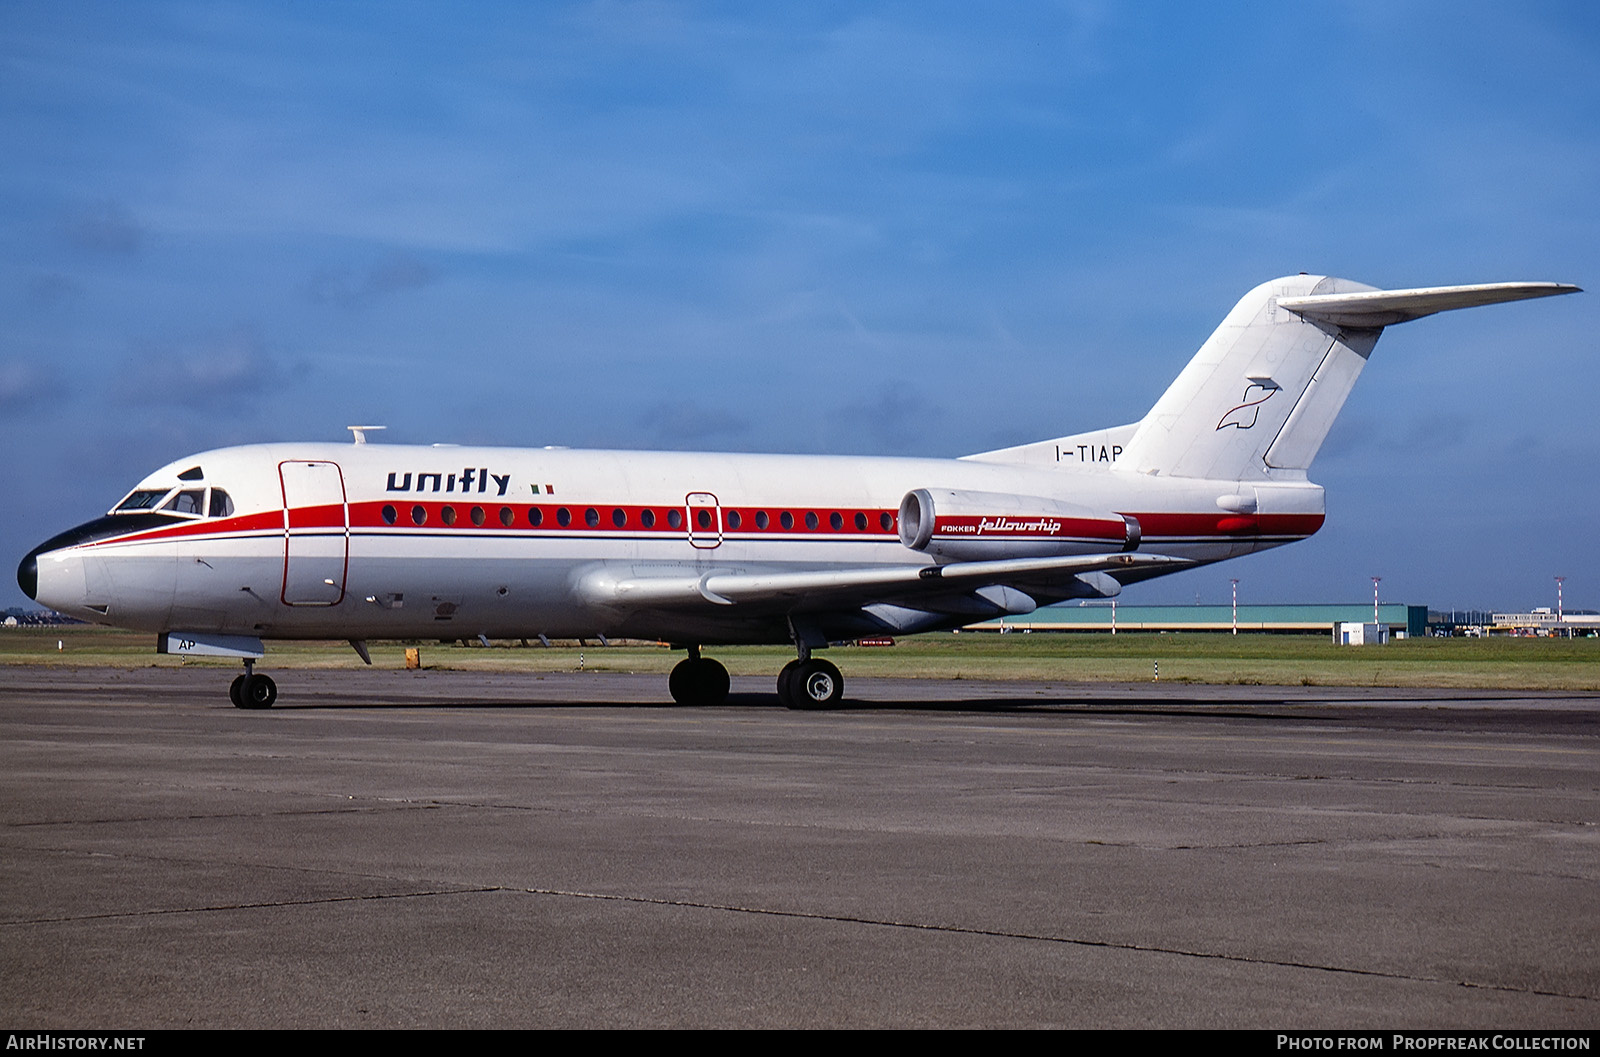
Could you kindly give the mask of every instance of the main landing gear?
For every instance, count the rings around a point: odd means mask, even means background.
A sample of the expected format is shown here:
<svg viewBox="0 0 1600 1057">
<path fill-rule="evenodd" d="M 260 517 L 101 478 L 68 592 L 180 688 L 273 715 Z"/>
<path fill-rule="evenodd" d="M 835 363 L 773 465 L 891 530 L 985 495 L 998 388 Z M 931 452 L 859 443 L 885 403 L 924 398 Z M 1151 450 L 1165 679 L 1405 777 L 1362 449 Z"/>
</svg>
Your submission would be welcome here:
<svg viewBox="0 0 1600 1057">
<path fill-rule="evenodd" d="M 841 700 L 844 681 L 839 669 L 828 661 L 810 656 L 809 648 L 801 644 L 799 658 L 786 664 L 777 677 L 777 691 L 780 702 L 790 709 L 819 709 L 834 706 Z M 728 696 L 730 681 L 725 667 L 717 661 L 702 657 L 698 646 L 688 646 L 689 656 L 674 667 L 669 678 L 669 688 L 674 701 L 681 705 L 712 706 L 723 704 Z"/>
<path fill-rule="evenodd" d="M 843 678 L 838 668 L 826 660 L 811 657 L 809 648 L 801 644 L 799 658 L 786 664 L 777 677 L 777 691 L 780 703 L 791 709 L 817 709 L 831 707 L 842 699 Z"/>
<path fill-rule="evenodd" d="M 244 660 L 245 672 L 234 679 L 229 690 L 230 700 L 235 707 L 243 709 L 264 709 L 271 708 L 277 698 L 277 689 L 275 683 L 269 676 L 254 674 L 252 660 Z"/>
<path fill-rule="evenodd" d="M 716 660 L 701 657 L 699 646 L 688 646 L 689 657 L 676 665 L 669 676 L 669 690 L 675 702 L 683 705 L 714 706 L 725 703 L 731 683 L 726 668 Z"/>
</svg>

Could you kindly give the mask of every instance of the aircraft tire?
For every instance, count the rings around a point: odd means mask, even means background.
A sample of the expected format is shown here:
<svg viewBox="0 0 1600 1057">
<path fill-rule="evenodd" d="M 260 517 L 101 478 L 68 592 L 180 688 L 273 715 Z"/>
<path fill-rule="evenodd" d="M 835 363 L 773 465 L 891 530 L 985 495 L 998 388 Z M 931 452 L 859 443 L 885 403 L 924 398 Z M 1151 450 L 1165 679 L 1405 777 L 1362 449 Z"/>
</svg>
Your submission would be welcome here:
<svg viewBox="0 0 1600 1057">
<path fill-rule="evenodd" d="M 675 703 L 682 705 L 692 704 L 693 683 L 692 670 L 695 662 L 689 658 L 680 662 L 674 667 L 669 675 L 669 692 Z"/>
<path fill-rule="evenodd" d="M 234 707 L 242 709 L 246 707 L 242 694 L 242 687 L 246 678 L 243 674 L 239 674 L 232 682 L 229 689 L 229 698 Z"/>
<path fill-rule="evenodd" d="M 843 678 L 836 666 L 823 659 L 811 659 L 799 665 L 790 675 L 788 683 L 790 694 L 790 707 L 800 709 L 818 709 L 831 707 L 841 701 L 843 688 Z"/>
<path fill-rule="evenodd" d="M 244 676 L 240 686 L 239 695 L 241 703 L 239 707 L 250 709 L 267 709 L 272 707 L 277 697 L 277 689 L 275 683 L 270 677 L 263 675 Z"/>
<path fill-rule="evenodd" d="M 708 706 L 720 705 L 726 701 L 730 686 L 730 678 L 726 669 L 722 664 L 709 658 L 685 659 L 674 667 L 669 677 L 669 690 L 675 702 L 681 705 Z"/>
<path fill-rule="evenodd" d="M 792 660 L 785 665 L 777 675 L 776 684 L 779 701 L 786 708 L 795 708 L 794 691 L 790 683 L 791 678 L 801 663 L 797 660 Z"/>
<path fill-rule="evenodd" d="M 725 667 L 717 661 L 707 658 L 702 658 L 699 663 L 700 674 L 699 679 L 700 703 L 704 705 L 720 705 L 726 702 L 731 684 L 730 677 Z"/>
</svg>

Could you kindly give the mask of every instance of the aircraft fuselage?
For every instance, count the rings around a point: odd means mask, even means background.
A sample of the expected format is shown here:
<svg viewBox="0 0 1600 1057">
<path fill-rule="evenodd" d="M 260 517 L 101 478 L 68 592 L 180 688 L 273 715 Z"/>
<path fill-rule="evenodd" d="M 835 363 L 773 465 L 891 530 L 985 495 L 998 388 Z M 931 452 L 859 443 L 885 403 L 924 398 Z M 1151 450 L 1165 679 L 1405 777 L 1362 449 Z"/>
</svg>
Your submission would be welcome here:
<svg viewBox="0 0 1600 1057">
<path fill-rule="evenodd" d="M 1137 552 L 1183 559 L 1172 568 L 1215 561 L 1305 538 L 1322 524 L 1322 489 L 1310 484 L 1266 486 L 1273 508 L 1244 512 L 1218 507 L 1219 497 L 1238 494 L 1238 484 L 1140 477 L 1119 471 L 1112 461 L 1036 469 L 954 460 L 367 445 L 305 444 L 226 448 L 182 459 L 149 476 L 133 492 L 163 492 L 148 505 L 157 510 L 184 490 L 224 489 L 234 507 L 227 516 L 169 514 L 157 524 L 37 553 L 37 599 L 62 613 L 149 632 L 180 630 L 277 638 L 516 637 L 629 636 L 707 644 L 791 641 L 788 616 L 808 611 L 803 600 L 778 612 L 729 613 L 720 605 L 633 608 L 583 589 L 607 569 L 630 578 L 779 573 L 938 564 L 935 556 L 907 548 L 900 538 L 899 508 L 908 491 L 929 487 L 1007 495 L 1060 497 L 1086 509 L 1131 517 L 1140 528 Z M 1054 554 L 1122 553 L 1127 535 L 1087 532 L 1015 509 L 963 525 L 975 542 L 995 540 L 996 556 L 1011 556 L 1005 542 L 1043 537 Z M 827 616 L 833 639 L 886 630 L 855 614 Z M 971 623 L 970 609 L 928 626 Z"/>
</svg>

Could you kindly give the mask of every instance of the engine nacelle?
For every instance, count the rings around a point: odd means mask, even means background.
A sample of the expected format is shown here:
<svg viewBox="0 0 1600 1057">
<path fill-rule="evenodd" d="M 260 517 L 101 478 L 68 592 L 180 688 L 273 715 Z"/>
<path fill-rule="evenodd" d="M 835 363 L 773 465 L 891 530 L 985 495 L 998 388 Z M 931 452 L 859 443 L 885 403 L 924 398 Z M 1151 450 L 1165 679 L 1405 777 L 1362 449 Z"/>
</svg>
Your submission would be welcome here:
<svg viewBox="0 0 1600 1057">
<path fill-rule="evenodd" d="M 902 543 L 914 550 L 959 560 L 991 560 L 1134 551 L 1140 543 L 1140 526 L 1135 518 L 1043 497 L 942 489 L 917 489 L 906 494 L 899 507 L 899 535 Z"/>
</svg>

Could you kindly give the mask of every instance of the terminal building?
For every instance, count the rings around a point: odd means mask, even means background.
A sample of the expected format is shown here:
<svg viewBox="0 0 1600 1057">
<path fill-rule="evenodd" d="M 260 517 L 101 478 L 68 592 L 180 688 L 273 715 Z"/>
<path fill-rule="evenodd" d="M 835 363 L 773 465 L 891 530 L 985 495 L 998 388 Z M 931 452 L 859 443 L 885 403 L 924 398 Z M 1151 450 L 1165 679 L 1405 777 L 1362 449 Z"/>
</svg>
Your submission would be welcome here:
<svg viewBox="0 0 1600 1057">
<path fill-rule="evenodd" d="M 1134 605 L 1097 601 L 1065 603 L 1042 607 L 1029 614 L 1001 618 L 973 626 L 973 630 L 1039 632 L 1178 632 L 1182 631 L 1231 632 L 1236 627 L 1242 633 L 1336 634 L 1340 624 L 1374 624 L 1373 604 L 1238 605 L 1236 624 L 1232 605 Z M 1394 639 L 1427 635 L 1429 612 L 1427 605 L 1381 604 L 1376 619 Z"/>
<path fill-rule="evenodd" d="M 1527 613 L 1493 613 L 1491 619 L 1492 631 L 1513 634 L 1526 634 L 1565 637 L 1583 637 L 1600 633 L 1600 615 L 1589 610 L 1567 611 L 1557 612 L 1547 607 L 1541 607 Z"/>
</svg>

